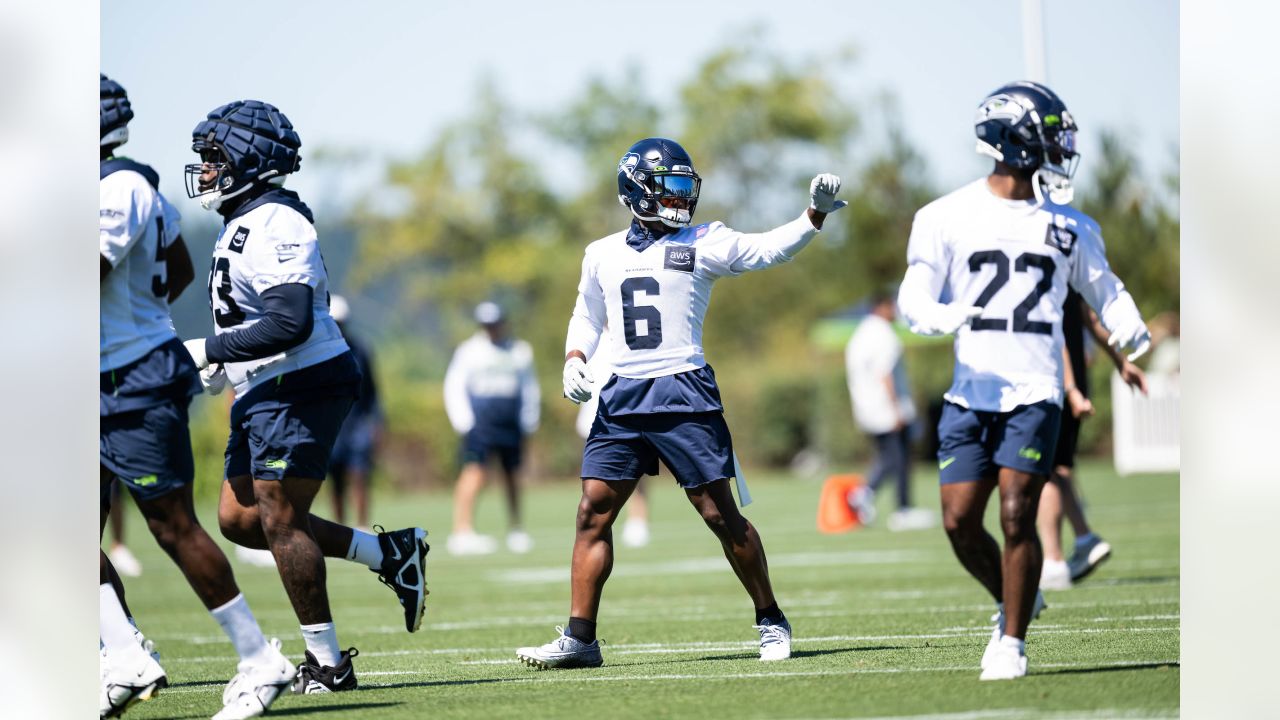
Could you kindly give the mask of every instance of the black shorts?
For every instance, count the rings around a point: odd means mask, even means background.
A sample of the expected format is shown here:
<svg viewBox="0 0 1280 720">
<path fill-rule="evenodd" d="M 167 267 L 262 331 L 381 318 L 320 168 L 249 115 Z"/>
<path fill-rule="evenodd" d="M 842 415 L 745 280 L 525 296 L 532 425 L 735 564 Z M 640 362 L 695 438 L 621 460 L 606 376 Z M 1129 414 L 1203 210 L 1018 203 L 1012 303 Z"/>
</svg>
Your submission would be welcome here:
<svg viewBox="0 0 1280 720">
<path fill-rule="evenodd" d="M 1054 466 L 1074 467 L 1074 459 L 1076 454 L 1081 423 L 1069 410 L 1064 409 L 1062 416 L 1054 462 Z"/>
</svg>

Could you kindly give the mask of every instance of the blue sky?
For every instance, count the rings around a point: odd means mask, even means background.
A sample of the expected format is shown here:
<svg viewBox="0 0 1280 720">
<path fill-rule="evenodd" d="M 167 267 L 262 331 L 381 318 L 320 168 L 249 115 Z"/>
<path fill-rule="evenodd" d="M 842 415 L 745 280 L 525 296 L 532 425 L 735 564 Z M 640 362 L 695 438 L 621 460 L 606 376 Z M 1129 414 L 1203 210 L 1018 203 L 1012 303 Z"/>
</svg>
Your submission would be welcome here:
<svg viewBox="0 0 1280 720">
<path fill-rule="evenodd" d="M 163 3 L 123 0 L 102 4 L 102 70 L 126 86 L 137 110 L 127 154 L 158 167 L 163 189 L 188 213 L 199 209 L 185 201 L 180 168 L 195 157 L 189 150 L 190 130 L 209 109 L 233 99 L 253 97 L 279 105 L 299 129 L 306 151 L 325 146 L 367 151 L 372 160 L 411 155 L 426 145 L 440 127 L 467 114 L 478 79 L 486 76 L 520 110 L 549 110 L 577 95 L 591 75 L 616 76 L 628 62 L 641 66 L 647 89 L 655 93 L 680 85 L 706 54 L 753 27 L 764 28 L 763 43 L 789 57 L 831 57 L 852 46 L 859 58 L 840 79 L 847 98 L 870 101 L 886 90 L 896 96 L 907 139 L 923 153 L 939 187 L 958 186 L 988 167 L 973 151 L 972 110 L 985 93 L 1024 74 L 1020 0 L 865 2 L 766 1 L 621 3 L 552 1 L 533 3 L 396 2 L 273 2 Z M 1080 181 L 1088 182 L 1096 130 L 1106 127 L 1120 130 L 1139 150 L 1149 175 L 1173 168 L 1178 137 L 1178 12 L 1176 3 L 1153 0 L 1046 2 L 1044 10 L 1048 82 L 1067 102 L 1082 127 Z M 368 185 L 370 176 L 347 183 L 304 173 L 289 183 L 309 198 L 343 196 Z"/>
</svg>

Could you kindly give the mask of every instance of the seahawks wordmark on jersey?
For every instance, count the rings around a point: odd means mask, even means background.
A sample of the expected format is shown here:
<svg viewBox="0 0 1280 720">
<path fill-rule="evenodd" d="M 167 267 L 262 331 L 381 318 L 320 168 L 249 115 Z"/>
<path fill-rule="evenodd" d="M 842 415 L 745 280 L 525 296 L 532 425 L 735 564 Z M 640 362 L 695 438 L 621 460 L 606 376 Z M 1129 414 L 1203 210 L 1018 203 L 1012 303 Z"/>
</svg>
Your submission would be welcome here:
<svg viewBox="0 0 1280 720">
<path fill-rule="evenodd" d="M 348 346 L 328 310 L 328 279 L 310 212 L 291 192 L 275 190 L 246 203 L 228 218 L 215 246 L 208 284 L 216 334 L 220 334 L 250 326 L 265 317 L 261 293 L 281 285 L 299 283 L 313 288 L 312 308 L 314 325 L 311 335 L 302 343 L 274 356 L 250 361 L 225 363 L 227 375 L 238 397 L 243 395 L 248 389 L 293 370 L 304 368 L 334 357 L 348 350 Z"/>
<path fill-rule="evenodd" d="M 909 321 L 921 311 L 920 302 L 939 301 L 983 308 L 982 314 L 956 332 L 954 382 L 944 397 L 949 401 L 974 410 L 1006 412 L 1044 400 L 1062 404 L 1062 309 L 1069 287 L 1076 289 L 1099 313 L 1107 327 L 1115 327 L 1118 316 L 1138 312 L 1122 283 L 1110 269 L 1104 246 L 1097 224 L 1085 214 L 1067 205 L 1006 200 L 992 194 L 984 177 L 932 202 L 916 213 L 908 248 L 908 271 L 900 301 L 900 310 Z M 916 279 L 927 285 L 927 300 L 912 292 Z"/>
<path fill-rule="evenodd" d="M 113 267 L 100 286 L 100 373 L 118 368 L 138 359 L 154 348 L 176 336 L 169 313 L 166 251 L 179 235 L 180 214 L 156 189 L 158 178 L 150 167 L 122 158 L 111 158 L 101 163 L 100 180 L 100 253 Z"/>
<path fill-rule="evenodd" d="M 585 252 L 577 301 L 569 327 L 566 351 L 579 350 L 590 358 L 594 353 L 606 323 L 610 329 L 604 338 L 615 375 L 625 378 L 656 378 L 705 367 L 702 344 L 703 324 L 715 280 L 789 261 L 793 257 L 785 249 L 800 246 L 818 232 L 806 214 L 767 233 L 749 234 L 733 230 L 718 222 L 688 227 L 653 240 L 638 240 L 621 231 L 590 244 Z"/>
</svg>

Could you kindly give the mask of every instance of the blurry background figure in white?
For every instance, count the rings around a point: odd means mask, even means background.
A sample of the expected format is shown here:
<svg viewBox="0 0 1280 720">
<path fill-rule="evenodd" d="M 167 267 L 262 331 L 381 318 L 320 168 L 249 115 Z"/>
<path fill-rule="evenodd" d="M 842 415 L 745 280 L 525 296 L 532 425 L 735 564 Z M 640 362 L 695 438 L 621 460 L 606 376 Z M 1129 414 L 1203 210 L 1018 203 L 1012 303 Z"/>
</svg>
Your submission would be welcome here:
<svg viewBox="0 0 1280 720">
<path fill-rule="evenodd" d="M 865 485 L 860 486 L 850 494 L 849 501 L 863 524 L 871 524 L 876 516 L 875 495 L 885 478 L 893 476 L 897 494 L 897 507 L 888 520 L 889 529 L 895 531 L 928 528 L 936 524 L 936 514 L 923 508 L 912 508 L 910 501 L 910 436 L 916 413 L 906 373 L 903 344 L 893 328 L 897 287 L 879 289 L 870 297 L 870 310 L 857 327 L 846 346 L 846 371 L 856 425 L 872 439 L 876 454 Z"/>
<path fill-rule="evenodd" d="M 537 429 L 540 417 L 540 391 L 534 371 L 532 350 L 527 342 L 510 336 L 504 311 L 495 302 L 484 302 L 476 307 L 474 318 L 481 328 L 456 349 L 444 378 L 445 408 L 452 426 L 462 437 L 461 459 L 462 467 L 455 491 L 452 531 L 447 542 L 448 551 L 456 556 L 493 553 L 497 544 L 493 537 L 479 534 L 474 530 L 474 511 L 476 499 L 485 482 L 486 464 L 496 454 L 502 466 L 507 501 L 509 525 L 506 543 L 511 552 L 526 553 L 532 548 L 532 539 L 522 528 L 518 476 L 525 437 Z"/>
<path fill-rule="evenodd" d="M 591 377 L 595 379 L 592 398 L 580 404 L 575 426 L 579 436 L 585 440 L 588 436 L 597 416 L 600 390 L 612 376 L 612 363 L 608 350 L 611 346 L 607 338 L 608 326 L 605 330 L 606 336 L 602 338 L 595 352 L 587 364 Z M 626 507 L 627 516 L 623 526 L 622 539 L 623 544 L 628 547 L 643 547 L 650 543 L 650 531 L 648 522 L 649 512 L 647 497 L 648 478 L 642 476 Z"/>
</svg>

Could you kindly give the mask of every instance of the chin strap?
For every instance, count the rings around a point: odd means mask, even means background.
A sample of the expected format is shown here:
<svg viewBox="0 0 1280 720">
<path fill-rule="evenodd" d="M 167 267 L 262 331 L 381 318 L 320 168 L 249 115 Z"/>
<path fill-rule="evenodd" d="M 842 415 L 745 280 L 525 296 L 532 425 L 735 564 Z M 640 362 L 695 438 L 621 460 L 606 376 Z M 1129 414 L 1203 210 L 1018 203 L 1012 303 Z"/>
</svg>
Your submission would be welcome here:
<svg viewBox="0 0 1280 720">
<path fill-rule="evenodd" d="M 1074 189 L 1069 179 L 1057 173 L 1050 172 L 1046 173 L 1042 168 L 1036 170 L 1032 176 L 1033 190 L 1038 206 L 1044 204 L 1046 190 L 1051 201 L 1057 204 L 1064 205 L 1070 204 L 1074 197 Z"/>
</svg>

